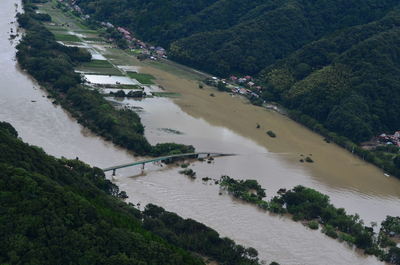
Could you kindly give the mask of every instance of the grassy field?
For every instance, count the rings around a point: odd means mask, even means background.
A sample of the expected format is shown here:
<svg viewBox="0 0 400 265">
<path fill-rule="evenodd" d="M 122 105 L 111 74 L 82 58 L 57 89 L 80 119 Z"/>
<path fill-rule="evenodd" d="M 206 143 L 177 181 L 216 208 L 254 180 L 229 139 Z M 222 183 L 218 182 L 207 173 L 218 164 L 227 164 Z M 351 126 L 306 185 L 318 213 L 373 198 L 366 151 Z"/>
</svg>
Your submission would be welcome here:
<svg viewBox="0 0 400 265">
<path fill-rule="evenodd" d="M 124 76 L 125 75 L 115 68 L 104 68 L 96 67 L 98 68 L 90 67 L 86 67 L 80 66 L 75 69 L 82 72 L 83 72 L 87 74 L 106 75 L 120 76 Z"/>
<path fill-rule="evenodd" d="M 91 68 L 114 68 L 112 64 L 106 60 L 92 60 L 92 61 L 82 64 L 82 67 Z"/>
<path fill-rule="evenodd" d="M 67 30 L 71 30 L 82 33 L 96 33 L 95 31 L 91 30 L 86 26 L 82 23 L 81 19 L 75 16 L 69 11 L 64 11 L 58 8 L 57 7 L 57 3 L 58 4 L 56 0 L 53 0 L 38 6 L 41 12 L 49 14 L 52 18 L 52 22 L 48 23 L 49 29 L 62 28 Z"/>
<path fill-rule="evenodd" d="M 149 74 L 145 74 L 133 72 L 127 72 L 127 75 L 131 78 L 135 79 L 142 84 L 154 84 L 153 79 L 154 81 L 155 77 Z"/>
<path fill-rule="evenodd" d="M 107 48 L 107 52 L 104 54 L 102 55 L 104 56 L 108 59 L 110 59 L 117 65 L 134 65 L 134 62 L 137 62 L 137 59 L 133 56 L 131 54 L 127 53 L 120 49 L 116 48 Z"/>
<path fill-rule="evenodd" d="M 117 87 L 120 89 L 137 89 L 135 90 L 139 89 L 143 90 L 143 88 L 141 86 L 137 85 L 118 85 Z"/>
<path fill-rule="evenodd" d="M 54 34 L 57 41 L 61 41 L 76 42 L 81 42 L 81 38 L 80 40 L 78 37 L 74 35 L 62 34 L 57 33 L 55 34 Z"/>
<path fill-rule="evenodd" d="M 169 61 L 165 60 L 161 61 L 152 61 L 148 60 L 144 62 L 144 64 L 164 71 L 186 79 L 193 80 L 201 81 L 205 79 L 207 77 L 206 76 L 199 73 L 195 72 L 189 68 L 179 64 Z"/>
<path fill-rule="evenodd" d="M 127 50 L 126 52 L 132 55 L 136 56 L 142 53 L 144 51 L 141 49 L 135 49 L 131 50 Z"/>
<path fill-rule="evenodd" d="M 118 69 L 112 65 L 109 61 L 105 60 L 92 60 L 92 61 L 85 63 L 84 63 L 77 68 L 78 71 L 81 71 L 87 73 L 103 75 L 111 75 L 122 76 L 126 75 L 124 74 Z"/>
<path fill-rule="evenodd" d="M 104 42 L 104 39 L 103 39 L 99 37 L 84 37 L 83 40 L 86 41 L 100 42 Z"/>
<path fill-rule="evenodd" d="M 54 34 L 68 34 L 68 30 L 64 28 L 57 26 L 53 26 L 47 25 L 49 26 L 45 26 Z"/>
</svg>

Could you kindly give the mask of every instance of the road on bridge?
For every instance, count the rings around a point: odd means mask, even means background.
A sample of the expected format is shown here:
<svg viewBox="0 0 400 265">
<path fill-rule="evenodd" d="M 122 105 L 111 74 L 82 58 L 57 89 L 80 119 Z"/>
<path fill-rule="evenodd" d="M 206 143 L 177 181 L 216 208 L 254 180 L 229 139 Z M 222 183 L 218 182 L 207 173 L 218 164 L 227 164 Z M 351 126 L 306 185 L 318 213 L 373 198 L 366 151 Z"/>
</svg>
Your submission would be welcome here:
<svg viewBox="0 0 400 265">
<path fill-rule="evenodd" d="M 158 157 L 145 160 L 138 161 L 130 163 L 114 166 L 102 169 L 104 172 L 113 171 L 113 175 L 115 175 L 116 170 L 118 169 L 135 166 L 137 165 L 141 165 L 144 167 L 145 164 L 155 162 L 171 160 L 175 158 L 199 158 L 200 156 L 204 156 L 205 158 L 209 157 L 213 157 L 232 156 L 236 154 L 214 153 L 216 152 L 198 152 L 196 153 L 190 153 L 178 154 L 166 156 Z"/>
</svg>

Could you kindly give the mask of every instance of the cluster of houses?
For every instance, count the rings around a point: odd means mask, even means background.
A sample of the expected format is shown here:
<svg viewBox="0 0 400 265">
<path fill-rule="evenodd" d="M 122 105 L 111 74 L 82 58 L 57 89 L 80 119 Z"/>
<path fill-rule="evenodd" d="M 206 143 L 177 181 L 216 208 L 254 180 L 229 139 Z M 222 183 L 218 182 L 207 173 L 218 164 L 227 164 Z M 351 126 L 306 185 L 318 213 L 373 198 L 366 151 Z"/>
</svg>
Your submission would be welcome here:
<svg viewBox="0 0 400 265">
<path fill-rule="evenodd" d="M 153 60 L 156 60 L 160 58 L 167 58 L 167 54 L 165 49 L 161 47 L 150 46 L 141 40 L 134 37 L 132 33 L 127 29 L 122 27 L 116 27 L 116 30 L 122 34 L 124 39 L 127 41 L 129 49 L 136 50 L 134 49 L 139 49 L 141 50 L 141 54 Z M 111 23 L 107 22 L 101 22 L 101 25 L 108 27 L 114 27 Z"/>
<path fill-rule="evenodd" d="M 378 141 L 385 144 L 390 145 L 395 145 L 399 147 L 400 147 L 400 131 L 396 131 L 393 135 L 389 135 L 384 133 L 378 136 Z"/>
<path fill-rule="evenodd" d="M 241 95 L 246 96 L 252 98 L 259 98 L 261 93 L 263 89 L 261 86 L 256 85 L 255 80 L 250 76 L 238 77 L 233 75 L 226 79 L 220 79 L 216 77 L 212 77 L 212 79 L 207 81 L 206 83 L 216 86 L 217 86 L 219 82 L 222 82 L 227 88 L 231 90 L 232 93 Z"/>
<path fill-rule="evenodd" d="M 255 88 L 259 90 L 261 89 L 261 86 L 256 86 L 256 84 L 254 81 L 253 77 L 249 76 L 239 77 L 233 75 L 231 76 L 230 76 L 229 80 L 234 83 L 240 85 L 245 86 L 251 88 Z"/>
<path fill-rule="evenodd" d="M 87 19 L 91 17 L 88 15 L 84 15 L 82 9 L 76 4 L 76 0 L 58 0 L 59 2 L 64 3 L 64 2 L 68 4 L 69 4 L 69 5 L 72 9 L 73 10 L 77 12 L 81 15 L 82 15 L 84 19 Z"/>
<path fill-rule="evenodd" d="M 115 27 L 111 23 L 107 22 L 101 22 L 101 25 L 110 28 L 114 28 L 123 35 L 123 38 L 127 41 L 129 49 L 136 50 L 134 49 L 139 49 L 141 50 L 141 54 L 153 60 L 157 60 L 159 58 L 167 58 L 166 50 L 164 48 L 160 47 L 150 46 L 141 40 L 136 38 L 128 29 L 121 27 Z M 111 39 L 108 41 L 112 41 Z"/>
<path fill-rule="evenodd" d="M 114 28 L 123 35 L 123 38 L 127 41 L 129 49 L 140 49 L 142 54 L 147 57 L 153 60 L 158 60 L 156 59 L 162 58 L 167 59 L 167 53 L 165 49 L 161 47 L 150 46 L 141 40 L 134 37 L 133 33 L 131 33 L 128 29 L 121 27 L 115 27 L 112 23 L 108 22 L 99 22 L 103 27 L 110 28 Z M 76 0 L 57 0 L 60 2 L 65 2 L 69 4 L 71 8 L 77 12 L 81 15 L 83 19 L 88 19 L 91 17 L 88 15 L 84 15 L 80 7 L 76 4 Z M 111 38 L 109 41 L 113 41 Z"/>
</svg>

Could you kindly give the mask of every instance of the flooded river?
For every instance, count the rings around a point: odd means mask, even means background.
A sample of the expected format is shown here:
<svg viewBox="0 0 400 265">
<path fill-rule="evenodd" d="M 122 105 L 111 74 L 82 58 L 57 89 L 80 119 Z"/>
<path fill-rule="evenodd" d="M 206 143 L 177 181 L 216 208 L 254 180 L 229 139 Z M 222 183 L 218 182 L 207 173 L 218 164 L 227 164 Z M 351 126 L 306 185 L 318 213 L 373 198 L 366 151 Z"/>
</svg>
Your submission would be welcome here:
<svg viewBox="0 0 400 265">
<path fill-rule="evenodd" d="M 197 174 L 197 179 L 193 180 L 179 174 L 179 168 L 160 167 L 155 165 L 147 166 L 145 174 L 140 174 L 139 169 L 131 168 L 118 171 L 115 181 L 130 196 L 129 200 L 135 203 L 140 202 L 142 206 L 151 202 L 159 205 L 184 217 L 189 217 L 204 223 L 217 230 L 221 235 L 230 237 L 239 243 L 258 250 L 261 258 L 270 263 L 273 259 L 281 264 L 344 264 L 382 264 L 373 257 L 367 257 L 317 231 L 312 231 L 302 225 L 284 217 L 274 216 L 224 195 L 220 195 L 218 186 L 203 182 L 201 178 L 206 176 L 216 178 L 226 173 L 232 177 L 257 179 L 267 190 L 267 195 L 272 196 L 281 187 L 290 188 L 299 184 L 314 188 L 329 195 L 335 205 L 344 207 L 351 213 L 358 212 L 366 222 L 382 220 L 387 214 L 396 215 L 400 214 L 400 181 L 384 177 L 383 172 L 365 163 L 332 144 L 324 143 L 321 138 L 282 116 L 244 103 L 242 99 L 213 91 L 217 97 L 209 97 L 210 89 L 198 89 L 196 81 L 186 79 L 147 65 L 141 65 L 141 69 L 156 76 L 159 83 L 171 91 L 179 93 L 183 96 L 175 100 L 164 98 L 151 98 L 139 101 L 125 99 L 119 103 L 137 107 L 144 123 L 146 136 L 151 143 L 166 142 L 175 142 L 195 145 L 198 151 L 236 153 L 238 156 L 218 158 L 211 164 L 196 162 L 190 166 Z M 12 123 L 25 141 L 39 146 L 52 155 L 73 158 L 77 156 L 91 165 L 102 167 L 125 163 L 136 159 L 128 153 L 93 135 L 78 124 L 59 107 L 54 105 L 30 78 L 18 69 L 14 60 L 15 44 L 8 40 L 11 28 L 15 30 L 14 18 L 16 1 L 7 0 L 0 3 L 0 77 L 2 81 L 0 87 L 0 119 Z M 299 162 L 301 155 L 312 155 L 315 164 L 303 164 Z M 279 136 L 274 140 L 264 133 L 271 128 Z M 261 125 L 260 129 L 255 128 L 256 123 Z"/>
<path fill-rule="evenodd" d="M 18 11 L 21 7 L 20 1 L 14 0 L 0 1 L 0 81 L 0 120 L 10 122 L 17 130 L 21 138 L 27 142 L 41 147 L 47 152 L 58 157 L 64 156 L 70 158 L 78 157 L 82 160 L 93 165 L 102 166 L 115 163 L 132 161 L 133 157 L 123 150 L 115 147 L 110 143 L 106 142 L 92 134 L 81 126 L 74 120 L 59 106 L 53 105 L 51 100 L 47 99 L 47 96 L 31 78 L 19 69 L 15 61 L 15 46 L 18 40 L 10 41 L 9 37 L 11 29 L 16 33 L 15 13 L 16 7 L 13 3 L 18 3 Z"/>
</svg>

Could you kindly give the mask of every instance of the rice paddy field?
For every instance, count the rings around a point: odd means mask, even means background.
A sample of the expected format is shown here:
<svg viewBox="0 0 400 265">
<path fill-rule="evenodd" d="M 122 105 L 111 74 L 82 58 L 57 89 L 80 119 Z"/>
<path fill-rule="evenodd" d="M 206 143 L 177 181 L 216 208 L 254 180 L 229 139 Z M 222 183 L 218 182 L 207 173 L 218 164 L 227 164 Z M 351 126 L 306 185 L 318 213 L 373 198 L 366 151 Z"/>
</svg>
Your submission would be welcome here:
<svg viewBox="0 0 400 265">
<path fill-rule="evenodd" d="M 88 50 L 92 56 L 92 60 L 77 67 L 76 72 L 81 73 L 87 82 L 89 87 L 102 90 L 107 89 L 115 89 L 130 90 L 143 89 L 147 95 L 152 95 L 158 97 L 178 97 L 179 93 L 164 92 L 155 82 L 155 77 L 150 74 L 141 72 L 141 67 L 152 62 L 141 62 L 136 57 L 142 50 L 122 50 L 109 43 L 101 36 L 100 31 L 91 29 L 85 25 L 85 21 L 75 15 L 67 7 L 55 0 L 46 3 L 38 5 L 40 13 L 47 13 L 52 17 L 52 21 L 45 24 L 48 29 L 53 33 L 57 41 L 63 45 L 83 48 Z M 180 71 L 170 66 L 165 66 L 173 71 Z"/>
<path fill-rule="evenodd" d="M 153 79 L 154 81 L 155 77 L 149 74 L 145 74 L 134 72 L 127 72 L 127 75 L 131 78 L 135 79 L 141 83 L 142 84 L 154 84 Z"/>
</svg>

